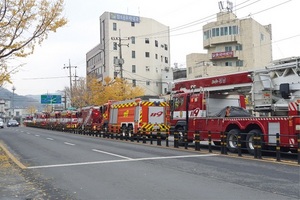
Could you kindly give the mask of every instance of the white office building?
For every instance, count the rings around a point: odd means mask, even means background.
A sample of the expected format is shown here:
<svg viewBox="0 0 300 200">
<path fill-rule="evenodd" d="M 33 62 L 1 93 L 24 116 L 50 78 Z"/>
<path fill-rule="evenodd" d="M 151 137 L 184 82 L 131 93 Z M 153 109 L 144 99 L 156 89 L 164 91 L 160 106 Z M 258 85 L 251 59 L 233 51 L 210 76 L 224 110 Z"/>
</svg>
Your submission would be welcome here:
<svg viewBox="0 0 300 200">
<path fill-rule="evenodd" d="M 116 13 L 108 12 L 104 12 L 100 17 L 100 43 L 92 49 L 86 54 L 87 76 L 93 74 L 101 81 L 104 81 L 104 77 L 121 77 L 127 80 L 133 87 L 138 86 L 144 88 L 146 95 L 159 95 L 166 92 L 168 86 L 167 84 L 168 80 L 172 80 L 172 73 L 170 67 L 170 46 L 169 27 L 162 24 L 153 19 L 142 17 Z"/>
</svg>

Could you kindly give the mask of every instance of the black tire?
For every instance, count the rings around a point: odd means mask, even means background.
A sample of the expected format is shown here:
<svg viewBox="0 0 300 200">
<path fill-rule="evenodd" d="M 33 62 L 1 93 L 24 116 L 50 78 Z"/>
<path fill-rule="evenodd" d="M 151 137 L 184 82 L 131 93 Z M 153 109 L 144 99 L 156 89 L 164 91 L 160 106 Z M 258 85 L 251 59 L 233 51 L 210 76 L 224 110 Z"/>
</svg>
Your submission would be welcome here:
<svg viewBox="0 0 300 200">
<path fill-rule="evenodd" d="M 249 154 L 254 155 L 254 135 L 255 135 L 259 136 L 258 135 L 262 136 L 262 134 L 260 130 L 258 129 L 254 129 L 252 130 L 247 134 L 246 139 L 246 147 Z"/>
<path fill-rule="evenodd" d="M 238 135 L 240 132 L 240 130 L 238 129 L 233 129 L 229 131 L 227 135 L 227 147 L 229 151 L 233 153 L 237 153 L 238 149 L 237 150 L 238 145 L 237 147 L 238 141 L 237 143 L 238 139 Z"/>
<path fill-rule="evenodd" d="M 184 138 L 184 132 L 185 132 L 183 127 L 180 127 L 176 130 L 178 134 L 178 145 L 180 146 L 184 146 L 185 145 Z"/>
</svg>

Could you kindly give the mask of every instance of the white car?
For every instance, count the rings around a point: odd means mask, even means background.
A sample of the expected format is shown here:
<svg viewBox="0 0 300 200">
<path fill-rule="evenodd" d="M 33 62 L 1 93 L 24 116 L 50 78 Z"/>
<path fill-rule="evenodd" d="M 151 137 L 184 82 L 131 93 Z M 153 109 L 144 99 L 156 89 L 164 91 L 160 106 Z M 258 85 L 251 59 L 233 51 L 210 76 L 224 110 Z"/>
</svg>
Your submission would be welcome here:
<svg viewBox="0 0 300 200">
<path fill-rule="evenodd" d="M 4 122 L 2 118 L 0 118 L 0 128 L 4 128 Z"/>
</svg>

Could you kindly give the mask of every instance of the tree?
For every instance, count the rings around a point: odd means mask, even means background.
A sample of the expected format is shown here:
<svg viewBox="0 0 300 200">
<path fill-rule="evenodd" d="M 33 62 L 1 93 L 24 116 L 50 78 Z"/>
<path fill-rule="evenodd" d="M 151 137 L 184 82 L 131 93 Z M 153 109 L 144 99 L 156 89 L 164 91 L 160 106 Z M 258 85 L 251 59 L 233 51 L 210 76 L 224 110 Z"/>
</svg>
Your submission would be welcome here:
<svg viewBox="0 0 300 200">
<path fill-rule="evenodd" d="M 139 87 L 134 87 L 125 80 L 120 78 L 114 79 L 107 77 L 104 79 L 104 83 L 100 82 L 96 77 L 90 76 L 85 80 L 81 78 L 77 85 L 73 86 L 72 93 L 72 104 L 75 107 L 82 107 L 92 105 L 102 105 L 109 100 L 120 100 L 131 99 L 135 97 L 144 95 L 144 90 Z M 66 89 L 67 93 L 69 94 L 69 89 Z"/>
<path fill-rule="evenodd" d="M 7 69 L 7 64 L 8 60 L 18 57 L 25 57 L 33 53 L 36 44 L 42 45 L 41 44 L 48 36 L 49 32 L 56 32 L 57 29 L 63 26 L 67 23 L 67 20 L 61 16 L 63 9 L 64 0 L 59 0 L 55 1 L 51 0 L 0 0 L 0 72 L 0 84 L 10 80 L 10 73 Z"/>
</svg>

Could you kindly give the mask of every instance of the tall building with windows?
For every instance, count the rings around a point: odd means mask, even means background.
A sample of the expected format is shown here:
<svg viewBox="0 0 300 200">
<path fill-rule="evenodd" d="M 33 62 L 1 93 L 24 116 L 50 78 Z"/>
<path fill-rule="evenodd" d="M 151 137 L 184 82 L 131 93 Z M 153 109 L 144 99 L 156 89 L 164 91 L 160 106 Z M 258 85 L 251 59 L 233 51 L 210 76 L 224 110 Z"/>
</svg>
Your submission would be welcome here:
<svg viewBox="0 0 300 200">
<path fill-rule="evenodd" d="M 168 79 L 169 74 L 172 75 L 172 73 L 165 73 L 170 71 L 170 48 L 169 27 L 162 24 L 152 19 L 148 18 L 109 12 L 104 12 L 100 17 L 100 43 L 92 49 L 86 54 L 87 76 L 93 74 L 101 81 L 104 81 L 104 77 L 120 77 L 125 79 L 134 86 L 139 86 L 145 89 L 145 94 L 150 95 L 159 95 L 165 92 L 168 86 L 165 80 Z"/>
<path fill-rule="evenodd" d="M 216 75 L 241 71 L 253 70 L 263 68 L 272 62 L 272 36 L 271 25 L 262 25 L 250 17 L 239 20 L 229 7 L 224 10 L 220 9 L 220 11 L 217 15 L 217 20 L 209 23 L 203 26 L 203 48 L 207 50 L 207 55 L 200 54 L 196 57 L 195 54 L 187 55 L 187 64 L 188 72 L 187 77 L 191 78 Z"/>
</svg>

